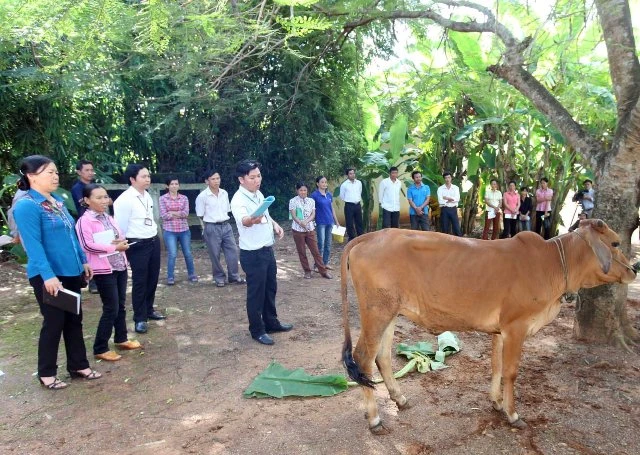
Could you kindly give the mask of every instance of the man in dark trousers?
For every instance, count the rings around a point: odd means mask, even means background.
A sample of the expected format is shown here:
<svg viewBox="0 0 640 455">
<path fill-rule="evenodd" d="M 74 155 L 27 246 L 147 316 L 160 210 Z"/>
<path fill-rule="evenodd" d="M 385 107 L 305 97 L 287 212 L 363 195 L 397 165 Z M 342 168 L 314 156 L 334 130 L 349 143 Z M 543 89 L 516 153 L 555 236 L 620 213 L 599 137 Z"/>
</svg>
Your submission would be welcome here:
<svg viewBox="0 0 640 455">
<path fill-rule="evenodd" d="M 276 308 L 277 278 L 277 267 L 273 249 L 275 238 L 282 239 L 284 235 L 283 229 L 270 216 L 267 208 L 261 215 L 253 216 L 265 199 L 260 190 L 262 179 L 259 162 L 252 160 L 243 160 L 237 164 L 236 173 L 240 186 L 231 201 L 231 210 L 239 231 L 240 263 L 246 275 L 247 293 L 246 303 L 250 335 L 258 342 L 265 345 L 273 345 L 274 341 L 268 334 L 276 332 L 286 332 L 293 328 L 292 324 L 281 323 L 278 319 Z"/>
<path fill-rule="evenodd" d="M 361 181 L 357 180 L 354 168 L 348 168 L 346 171 L 347 178 L 340 187 L 340 197 L 345 203 L 344 212 L 348 238 L 349 241 L 363 234 L 363 225 L 361 201 L 362 201 L 362 185 Z"/>
</svg>

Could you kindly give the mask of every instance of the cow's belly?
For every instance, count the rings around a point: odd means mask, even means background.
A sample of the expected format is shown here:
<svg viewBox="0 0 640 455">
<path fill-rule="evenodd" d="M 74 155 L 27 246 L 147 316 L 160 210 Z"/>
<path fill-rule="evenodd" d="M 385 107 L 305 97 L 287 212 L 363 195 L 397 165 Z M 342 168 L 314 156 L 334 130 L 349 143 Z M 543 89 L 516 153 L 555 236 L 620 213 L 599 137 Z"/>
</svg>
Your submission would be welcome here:
<svg viewBox="0 0 640 455">
<path fill-rule="evenodd" d="M 452 306 L 445 309 L 434 306 L 430 306 L 421 308 L 402 307 L 400 313 L 419 325 L 435 333 L 440 333 L 444 331 L 479 331 L 487 333 L 495 333 L 499 332 L 499 325 L 500 313 L 499 308 L 489 308 L 478 305 L 473 307 L 458 307 Z"/>
</svg>

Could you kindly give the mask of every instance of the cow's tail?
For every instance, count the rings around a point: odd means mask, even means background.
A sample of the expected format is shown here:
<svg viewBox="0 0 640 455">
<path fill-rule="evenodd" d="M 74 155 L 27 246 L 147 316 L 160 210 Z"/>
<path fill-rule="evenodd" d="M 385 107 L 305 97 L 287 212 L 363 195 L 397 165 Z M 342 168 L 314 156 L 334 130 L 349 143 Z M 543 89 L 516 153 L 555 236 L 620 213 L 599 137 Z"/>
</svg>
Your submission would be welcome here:
<svg viewBox="0 0 640 455">
<path fill-rule="evenodd" d="M 374 384 L 369 377 L 362 372 L 353 357 L 352 351 L 353 349 L 349 321 L 349 305 L 347 293 L 348 286 L 349 256 L 351 249 L 362 241 L 364 236 L 361 236 L 349 242 L 343 251 L 341 259 L 341 289 L 344 335 L 344 339 L 342 357 L 343 363 L 347 371 L 350 378 L 361 385 L 374 388 Z"/>
</svg>

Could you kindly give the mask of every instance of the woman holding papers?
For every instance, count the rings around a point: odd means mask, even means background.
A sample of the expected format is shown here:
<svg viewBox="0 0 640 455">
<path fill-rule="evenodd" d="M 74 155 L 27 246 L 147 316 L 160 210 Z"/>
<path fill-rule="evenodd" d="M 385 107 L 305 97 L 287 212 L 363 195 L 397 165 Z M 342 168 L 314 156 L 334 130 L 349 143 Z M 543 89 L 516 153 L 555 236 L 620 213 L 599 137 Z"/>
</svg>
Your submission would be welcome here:
<svg viewBox="0 0 640 455">
<path fill-rule="evenodd" d="M 94 279 L 103 304 L 103 311 L 97 329 L 93 350 L 95 358 L 107 361 L 118 361 L 122 356 L 108 348 L 108 342 L 115 328 L 114 343 L 119 349 L 126 350 L 141 349 L 141 344 L 137 341 L 129 341 L 127 335 L 125 306 L 127 282 L 127 259 L 124 253 L 130 246 L 115 221 L 107 212 L 110 200 L 106 190 L 97 184 L 87 184 L 83 190 L 83 203 L 87 209 L 77 222 L 76 229 L 81 246 L 94 273 Z"/>
<path fill-rule="evenodd" d="M 53 193 L 59 186 L 58 172 L 55 163 L 46 156 L 32 155 L 23 159 L 20 170 L 21 177 L 18 183 L 19 188 L 28 191 L 27 195 L 16 203 L 14 211 L 15 220 L 28 258 L 27 274 L 40 308 L 43 319 L 38 346 L 38 375 L 40 383 L 47 388 L 53 390 L 65 388 L 69 385 L 57 378 L 57 357 L 60 338 L 64 335 L 68 371 L 71 376 L 91 380 L 100 378 L 101 374 L 91 369 L 87 358 L 82 329 L 82 311 L 78 314 L 66 311 L 44 302 L 44 292 L 56 297 L 62 288 L 79 294 L 84 280 L 94 276 L 76 236 L 73 220 L 64 205 L 62 199 Z"/>
<path fill-rule="evenodd" d="M 311 269 L 307 258 L 305 244 L 309 249 L 314 259 L 319 272 L 324 277 L 329 279 L 333 278 L 324 264 L 319 252 L 315 232 L 315 203 L 313 199 L 308 196 L 308 191 L 307 186 L 303 183 L 298 183 L 296 187 L 298 195 L 290 200 L 289 204 L 289 208 L 292 218 L 292 233 L 301 264 L 304 271 L 304 278 L 311 278 Z"/>
</svg>

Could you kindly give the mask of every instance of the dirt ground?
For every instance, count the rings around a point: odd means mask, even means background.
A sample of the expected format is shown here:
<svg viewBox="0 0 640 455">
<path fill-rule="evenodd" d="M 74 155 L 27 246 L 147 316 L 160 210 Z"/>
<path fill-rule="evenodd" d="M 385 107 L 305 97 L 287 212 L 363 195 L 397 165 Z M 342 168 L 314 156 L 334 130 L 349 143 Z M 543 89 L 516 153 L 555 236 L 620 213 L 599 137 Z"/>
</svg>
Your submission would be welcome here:
<svg viewBox="0 0 640 455">
<path fill-rule="evenodd" d="M 7 454 L 187 454 L 589 454 L 640 454 L 640 357 L 622 353 L 610 347 L 579 344 L 571 336 L 574 307 L 564 307 L 558 318 L 526 343 L 517 386 L 517 410 L 530 426 L 525 430 L 512 429 L 501 414 L 492 411 L 488 396 L 490 372 L 490 336 L 479 333 L 459 333 L 463 351 L 447 359 L 450 368 L 425 374 L 414 373 L 399 381 L 414 407 L 399 413 L 382 384 L 375 389 L 382 416 L 392 433 L 376 437 L 369 432 L 363 415 L 362 394 L 356 387 L 331 398 L 295 399 L 243 399 L 242 392 L 273 358 L 288 368 L 302 367 L 311 374 L 343 373 L 340 358 L 342 339 L 338 269 L 330 282 L 315 274 L 313 280 L 304 280 L 290 233 L 277 244 L 279 319 L 296 324 L 294 331 L 274 335 L 275 346 L 261 346 L 248 335 L 245 307 L 245 286 L 235 285 L 217 289 L 212 282 L 209 261 L 202 243 L 194 243 L 194 255 L 201 280 L 198 284 L 187 283 L 184 263 L 178 260 L 177 283 L 174 287 L 159 286 L 156 303 L 169 316 L 166 321 L 151 322 L 149 334 L 136 336 L 146 346 L 144 352 L 126 352 L 119 363 L 91 362 L 105 377 L 92 383 L 74 380 L 68 389 L 52 392 L 41 388 L 36 379 L 36 349 L 41 317 L 22 268 L 10 263 L 0 264 L 0 371 L 0 453 Z M 98 297 L 85 293 L 85 339 L 90 354 L 101 303 Z M 435 337 L 402 319 L 396 332 L 396 342 L 435 341 Z M 640 299 L 637 289 L 630 293 L 629 311 L 639 329 Z M 59 377 L 68 380 L 61 343 Z M 406 363 L 400 358 L 393 359 L 396 371 Z M 353 334 L 357 337 L 357 318 L 352 318 Z"/>
</svg>

